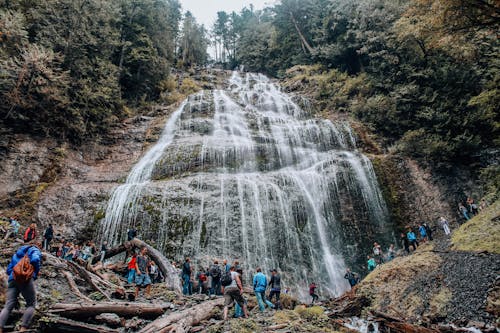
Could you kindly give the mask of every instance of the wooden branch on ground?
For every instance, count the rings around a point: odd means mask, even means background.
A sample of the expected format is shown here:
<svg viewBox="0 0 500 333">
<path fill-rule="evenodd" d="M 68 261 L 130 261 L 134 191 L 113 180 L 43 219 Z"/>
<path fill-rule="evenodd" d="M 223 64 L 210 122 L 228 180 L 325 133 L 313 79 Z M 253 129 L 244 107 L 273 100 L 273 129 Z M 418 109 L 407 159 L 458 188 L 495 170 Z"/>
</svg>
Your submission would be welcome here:
<svg viewBox="0 0 500 333">
<path fill-rule="evenodd" d="M 114 313 L 121 317 L 125 317 L 130 318 L 136 316 L 143 318 L 152 319 L 156 318 L 164 314 L 169 307 L 169 304 L 157 304 L 142 303 L 108 302 L 95 302 L 91 303 L 76 304 L 72 303 L 58 303 L 52 306 L 50 312 L 67 318 L 78 319 L 84 319 L 104 313 Z"/>
<path fill-rule="evenodd" d="M 85 323 L 75 321 L 62 318 L 51 318 L 46 321 L 39 321 L 43 332 L 71 333 L 119 333 L 119 330 L 111 329 L 104 326 L 96 325 Z"/>
<path fill-rule="evenodd" d="M 168 333 L 166 332 L 184 333 L 188 332 L 191 327 L 212 316 L 214 308 L 223 306 L 224 302 L 224 298 L 220 298 L 213 300 L 204 302 L 185 310 L 172 313 L 164 317 L 158 319 L 149 324 L 138 332 L 141 333 Z"/>
<path fill-rule="evenodd" d="M 438 333 L 441 331 L 434 329 L 428 328 L 411 324 L 400 318 L 392 316 L 376 311 L 371 311 L 371 313 L 374 317 L 374 321 L 378 322 L 380 326 L 390 329 L 391 332 L 396 333 Z"/>
<path fill-rule="evenodd" d="M 92 302 L 92 300 L 83 294 L 81 292 L 78 288 L 72 276 L 69 272 L 65 271 L 62 272 L 62 273 L 65 277 L 66 278 L 71 289 L 78 297 L 84 299 L 85 301 Z"/>
<path fill-rule="evenodd" d="M 74 269 L 95 291 L 97 291 L 105 296 L 107 300 L 111 300 L 110 296 L 95 283 L 92 277 L 88 271 L 82 267 L 70 261 L 67 261 L 68 265 Z"/>
</svg>

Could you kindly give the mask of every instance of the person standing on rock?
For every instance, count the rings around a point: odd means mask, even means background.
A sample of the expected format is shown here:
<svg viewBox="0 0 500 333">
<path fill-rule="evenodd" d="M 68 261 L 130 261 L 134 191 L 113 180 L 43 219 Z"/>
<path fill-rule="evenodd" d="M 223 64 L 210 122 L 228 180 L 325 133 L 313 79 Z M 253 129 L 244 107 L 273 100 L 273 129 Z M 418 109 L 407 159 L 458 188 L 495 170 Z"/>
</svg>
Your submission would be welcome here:
<svg viewBox="0 0 500 333">
<path fill-rule="evenodd" d="M 407 237 L 410 244 L 413 248 L 413 250 L 414 252 L 417 248 L 419 244 L 417 240 L 417 238 L 415 234 L 411 229 L 412 228 L 408 228 Z"/>
<path fill-rule="evenodd" d="M 131 284 L 135 282 L 136 272 L 137 254 L 134 252 L 131 257 L 127 259 L 127 263 L 128 273 L 127 280 L 128 284 Z"/>
<path fill-rule="evenodd" d="M 102 267 L 103 269 L 104 267 L 105 261 L 105 257 L 108 250 L 107 247 L 107 242 L 105 241 L 104 240 L 101 246 L 100 256 L 100 260 Z"/>
<path fill-rule="evenodd" d="M 262 273 L 262 269 L 260 267 L 256 269 L 256 273 L 253 278 L 253 286 L 257 301 L 260 310 L 262 313 L 265 309 L 265 304 L 269 306 L 270 308 L 274 309 L 274 304 L 273 304 L 269 301 L 266 299 L 265 292 L 267 288 L 268 280 L 267 282 L 267 277 Z"/>
<path fill-rule="evenodd" d="M 231 266 L 227 261 L 225 258 L 223 261 L 223 267 L 225 271 L 225 272 L 229 272 Z"/>
<path fill-rule="evenodd" d="M 9 226 L 9 230 L 6 234 L 4 239 L 6 239 L 10 237 L 17 238 L 19 232 L 20 224 L 17 219 L 17 217 L 11 217 L 9 220 L 10 224 Z"/>
<path fill-rule="evenodd" d="M 352 272 L 351 272 L 350 268 L 347 268 L 346 273 L 344 276 L 344 278 L 348 280 L 349 283 L 351 288 L 353 288 L 358 282 L 358 278 L 356 273 Z"/>
<path fill-rule="evenodd" d="M 230 284 L 222 287 L 224 295 L 224 309 L 223 311 L 224 321 L 227 321 L 228 317 L 228 309 L 234 302 L 238 304 L 243 310 L 245 318 L 248 318 L 248 313 L 244 298 L 243 297 L 243 289 L 241 280 L 239 274 L 235 270 L 235 266 L 231 266 L 230 270 L 231 280 Z"/>
<path fill-rule="evenodd" d="M 43 249 L 46 251 L 50 251 L 50 244 L 52 241 L 54 236 L 54 232 L 52 224 L 48 224 L 50 225 L 46 228 L 44 235 L 44 240 Z"/>
<path fill-rule="evenodd" d="M 432 235 L 433 231 L 429 224 L 426 222 L 424 222 L 423 225 L 424 229 L 425 228 L 428 238 L 429 241 L 433 241 L 433 239 Z"/>
<path fill-rule="evenodd" d="M 211 282 L 210 295 L 208 296 L 215 295 L 221 295 L 221 279 L 222 273 L 221 268 L 219 265 L 218 260 L 214 260 L 213 264 L 210 266 L 209 270 L 209 274 L 211 277 Z"/>
<path fill-rule="evenodd" d="M 401 243 L 403 247 L 408 254 L 410 253 L 410 248 L 409 250 L 410 244 L 408 238 L 404 233 L 401 233 L 400 236 Z"/>
<path fill-rule="evenodd" d="M 444 231 L 446 236 L 450 235 L 451 231 L 450 230 L 448 221 L 443 217 L 440 217 L 439 219 L 439 223 L 440 223 Z"/>
<path fill-rule="evenodd" d="M 190 263 L 190 257 L 186 258 L 182 268 L 183 291 L 184 296 L 185 295 L 190 295 L 192 290 L 191 285 L 191 277 L 192 271 Z"/>
<path fill-rule="evenodd" d="M 130 241 L 134 239 L 137 235 L 137 232 L 135 228 L 132 228 L 127 230 L 127 240 Z"/>
<path fill-rule="evenodd" d="M 371 256 L 367 256 L 367 268 L 369 272 L 373 271 L 377 266 L 377 264 L 375 260 Z"/>
<path fill-rule="evenodd" d="M 423 224 L 420 224 L 419 227 L 419 232 L 421 237 L 421 241 L 424 242 L 426 242 L 428 240 L 427 231 Z"/>
<path fill-rule="evenodd" d="M 273 298 L 276 297 L 276 303 L 275 301 L 276 308 L 281 309 L 282 307 L 280 302 L 281 284 L 281 279 L 276 269 L 272 269 L 274 270 L 271 270 L 271 278 L 269 283 L 270 289 L 269 299 L 272 303 L 273 302 Z"/>
<path fill-rule="evenodd" d="M 42 244 L 32 241 L 29 245 L 25 245 L 19 248 L 13 256 L 7 268 L 8 280 L 8 288 L 6 294 L 6 300 L 5 305 L 0 314 L 0 333 L 2 333 L 5 325 L 9 317 L 11 312 L 18 303 L 19 294 L 22 295 L 26 303 L 26 309 L 23 315 L 20 332 L 27 331 L 30 325 L 35 312 L 36 300 L 36 291 L 35 280 L 37 279 L 41 266 L 42 255 L 40 249 Z M 25 256 L 29 259 L 29 268 L 23 271 L 21 275 L 18 275 L 20 266 L 17 264 L 22 264 Z"/>
<path fill-rule="evenodd" d="M 29 227 L 26 230 L 24 234 L 24 242 L 27 243 L 32 241 L 36 239 L 37 233 L 36 229 L 36 225 L 35 223 L 31 223 Z"/>
<path fill-rule="evenodd" d="M 387 261 L 390 261 L 394 259 L 396 255 L 395 247 L 394 244 L 391 244 L 388 250 L 387 255 Z"/>
<path fill-rule="evenodd" d="M 309 294 L 312 298 L 312 303 L 310 304 L 314 304 L 317 301 L 319 297 L 316 293 L 317 284 L 316 286 L 315 282 L 312 282 L 309 287 Z"/>
<path fill-rule="evenodd" d="M 151 279 L 148 273 L 149 259 L 147 256 L 147 247 L 142 247 L 136 261 L 136 271 L 135 284 L 136 282 L 135 300 L 138 297 L 140 288 L 146 288 L 146 296 L 150 296 L 151 284 Z"/>
<path fill-rule="evenodd" d="M 382 250 L 380 245 L 376 242 L 375 242 L 373 246 L 373 252 L 374 258 L 378 265 L 382 263 Z"/>
<path fill-rule="evenodd" d="M 466 221 L 470 220 L 470 219 L 467 208 L 460 202 L 458 205 L 458 208 L 461 214 L 462 214 Z"/>
</svg>

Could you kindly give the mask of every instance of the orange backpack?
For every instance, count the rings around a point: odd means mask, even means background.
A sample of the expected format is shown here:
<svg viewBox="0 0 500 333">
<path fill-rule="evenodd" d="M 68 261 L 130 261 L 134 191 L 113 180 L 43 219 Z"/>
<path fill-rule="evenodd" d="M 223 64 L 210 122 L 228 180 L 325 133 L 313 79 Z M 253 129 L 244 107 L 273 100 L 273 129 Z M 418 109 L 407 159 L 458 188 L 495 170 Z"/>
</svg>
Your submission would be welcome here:
<svg viewBox="0 0 500 333">
<path fill-rule="evenodd" d="M 21 284 L 25 284 L 28 283 L 33 276 L 34 271 L 35 271 L 34 267 L 30 262 L 29 255 L 28 257 L 27 251 L 25 255 L 14 267 L 13 270 L 13 277 L 16 282 Z"/>
</svg>

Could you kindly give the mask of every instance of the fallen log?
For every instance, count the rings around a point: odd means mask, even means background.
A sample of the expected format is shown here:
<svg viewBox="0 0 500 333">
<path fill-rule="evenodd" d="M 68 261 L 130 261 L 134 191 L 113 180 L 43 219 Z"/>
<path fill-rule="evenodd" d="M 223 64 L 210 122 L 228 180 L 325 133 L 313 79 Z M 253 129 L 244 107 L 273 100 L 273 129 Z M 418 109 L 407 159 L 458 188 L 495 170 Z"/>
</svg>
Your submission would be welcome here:
<svg viewBox="0 0 500 333">
<path fill-rule="evenodd" d="M 81 304 L 67 303 L 58 303 L 52 306 L 50 312 L 51 313 L 68 318 L 77 319 L 84 319 L 105 313 L 114 313 L 120 316 L 129 318 L 137 316 L 142 318 L 153 319 L 163 315 L 170 306 L 170 304 L 156 304 L 142 303 L 108 302 L 96 302 L 92 303 L 85 303 Z"/>
<path fill-rule="evenodd" d="M 224 302 L 224 298 L 220 298 L 213 300 L 204 302 L 185 310 L 173 313 L 161 318 L 157 319 L 138 332 L 141 333 L 165 333 L 167 332 L 184 333 L 188 332 L 191 327 L 212 316 L 214 308 L 223 306 Z"/>
<path fill-rule="evenodd" d="M 137 238 L 135 238 L 132 240 L 124 243 L 118 246 L 107 251 L 104 258 L 110 258 L 126 251 L 128 251 L 134 248 L 139 248 L 146 247 L 148 251 L 148 256 L 154 261 L 165 278 L 165 282 L 167 286 L 167 288 L 175 291 L 180 292 L 182 288 L 178 273 L 167 258 L 159 251 L 145 242 Z M 94 260 L 98 260 L 98 258 L 94 258 Z"/>
<path fill-rule="evenodd" d="M 95 291 L 97 291 L 106 297 L 107 300 L 111 300 L 110 296 L 103 290 L 98 286 L 97 285 L 91 275 L 91 273 L 82 267 L 70 261 L 68 261 L 68 266 L 72 267 Z"/>
<path fill-rule="evenodd" d="M 62 273 L 65 277 L 66 278 L 71 289 L 75 294 L 75 295 L 84 300 L 90 302 L 92 302 L 92 300 L 83 294 L 78 288 L 73 278 L 69 272 L 65 271 L 62 272 Z"/>
<path fill-rule="evenodd" d="M 441 331 L 434 329 L 428 328 L 411 324 L 407 322 L 403 319 L 392 316 L 376 311 L 371 311 L 372 316 L 374 317 L 373 320 L 379 323 L 379 328 L 389 328 L 390 332 L 397 333 L 438 333 Z"/>
<path fill-rule="evenodd" d="M 50 318 L 47 320 L 40 321 L 40 327 L 42 332 L 47 333 L 119 333 L 120 331 L 115 329 L 111 329 L 104 326 L 90 324 L 88 323 L 84 323 L 62 318 Z"/>
</svg>

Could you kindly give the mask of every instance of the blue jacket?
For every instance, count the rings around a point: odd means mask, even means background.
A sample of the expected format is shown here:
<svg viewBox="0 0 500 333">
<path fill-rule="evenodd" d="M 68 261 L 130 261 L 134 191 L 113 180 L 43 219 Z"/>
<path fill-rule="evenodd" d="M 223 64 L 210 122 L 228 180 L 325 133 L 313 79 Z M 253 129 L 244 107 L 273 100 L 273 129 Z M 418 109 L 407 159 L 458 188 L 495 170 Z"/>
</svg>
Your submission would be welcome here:
<svg viewBox="0 0 500 333">
<path fill-rule="evenodd" d="M 20 247 L 17 251 L 12 257 L 11 261 L 8 266 L 6 271 L 9 276 L 8 282 L 14 280 L 13 273 L 13 268 L 27 253 L 30 260 L 30 262 L 34 267 L 33 279 L 36 280 L 38 274 L 41 267 L 41 261 L 42 255 L 39 249 L 35 246 L 27 245 Z"/>
<path fill-rule="evenodd" d="M 427 236 L 427 232 L 424 226 L 420 226 L 419 229 L 419 231 L 422 237 L 423 237 Z"/>
<path fill-rule="evenodd" d="M 410 231 L 409 233 L 408 231 L 407 237 L 409 241 L 416 241 L 416 237 L 414 233 Z"/>
<path fill-rule="evenodd" d="M 258 273 L 254 275 L 253 281 L 254 291 L 259 292 L 265 292 L 267 285 L 267 279 L 265 275 L 261 272 L 258 272 Z"/>
</svg>

